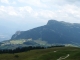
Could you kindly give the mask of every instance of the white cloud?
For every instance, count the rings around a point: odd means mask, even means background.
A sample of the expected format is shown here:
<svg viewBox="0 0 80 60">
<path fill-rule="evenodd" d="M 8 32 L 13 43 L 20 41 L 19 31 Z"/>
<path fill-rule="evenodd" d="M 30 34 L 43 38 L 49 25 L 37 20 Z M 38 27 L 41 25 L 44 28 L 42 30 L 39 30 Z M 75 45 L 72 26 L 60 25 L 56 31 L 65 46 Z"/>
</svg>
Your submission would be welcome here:
<svg viewBox="0 0 80 60">
<path fill-rule="evenodd" d="M 23 7 L 19 7 L 20 12 L 22 12 L 26 11 L 30 13 L 34 10 L 29 6 L 25 6 Z"/>
<path fill-rule="evenodd" d="M 66 8 L 64 8 L 66 11 L 66 13 L 69 13 L 75 16 L 75 17 L 80 16 L 80 8 L 76 6 L 72 5 L 67 5 Z"/>
<path fill-rule="evenodd" d="M 3 3 L 9 4 L 9 1 L 7 0 L 1 0 L 2 4 Z"/>
<path fill-rule="evenodd" d="M 5 13 L 6 12 L 7 12 L 4 6 L 0 6 L 0 18 L 6 18 Z"/>
<path fill-rule="evenodd" d="M 8 15 L 17 16 L 18 15 L 14 7 L 10 6 L 0 6 L 0 12 L 4 14 L 4 18 L 6 13 Z"/>
<path fill-rule="evenodd" d="M 73 22 L 71 23 L 75 22 L 80 23 L 80 16 L 79 18 L 80 14 L 80 11 L 79 13 L 80 9 L 80 8 L 75 5 L 66 4 L 66 5 L 59 7 L 61 8 L 56 11 L 57 17 L 56 19 L 65 21 L 69 22 Z"/>
<path fill-rule="evenodd" d="M 30 18 L 31 17 L 32 18 L 36 18 L 36 20 L 41 18 L 44 19 L 53 19 L 64 20 L 68 21 L 67 20 L 71 19 L 70 23 L 72 21 L 73 23 L 73 17 L 75 21 L 76 17 L 79 21 L 80 17 L 78 16 L 80 16 L 80 12 L 78 11 L 80 11 L 80 7 L 75 4 L 69 4 L 65 1 L 67 0 L 18 0 L 16 1 L 11 1 L 13 2 L 9 1 L 9 2 L 17 5 L 19 6 L 0 6 L 0 16 L 1 16 L 5 17 L 6 15 L 9 16 L 14 16 L 14 19 L 16 17 L 20 17 L 21 19 L 21 17 L 26 19 L 27 17 Z M 20 4 L 20 3 L 24 4 L 20 6 L 17 4 Z M 44 7 L 46 8 L 43 8 Z"/>
<path fill-rule="evenodd" d="M 25 3 L 33 6 L 40 7 L 47 7 L 45 3 L 44 5 L 41 1 L 42 0 L 17 0 L 21 3 Z"/>
<path fill-rule="evenodd" d="M 8 6 L 0 6 L 0 16 L 1 18 L 4 17 L 2 18 L 6 17 L 4 18 L 9 17 L 7 18 L 11 17 L 15 17 L 14 18 L 18 17 L 22 18 L 20 17 L 25 18 L 27 14 L 28 17 L 31 13 L 32 15 L 33 9 L 29 6 L 20 7 Z"/>
<path fill-rule="evenodd" d="M 18 16 L 17 12 L 14 7 L 10 6 L 9 6 L 6 8 L 7 12 L 6 13 L 10 15 L 17 16 Z"/>
<path fill-rule="evenodd" d="M 64 6 L 63 6 L 61 10 L 65 15 L 65 13 L 69 15 L 67 16 L 72 15 L 76 16 L 79 15 L 80 17 L 80 8 L 74 5 L 70 5 L 68 4 Z"/>
<path fill-rule="evenodd" d="M 65 0 L 72 3 L 75 2 L 80 2 L 80 0 Z"/>
<path fill-rule="evenodd" d="M 18 4 L 16 3 L 18 2 L 14 1 L 10 4 Z"/>
<path fill-rule="evenodd" d="M 4 3 L 8 5 L 13 5 L 17 4 L 17 1 L 13 0 L 0 0 L 0 1 L 3 5 Z"/>
<path fill-rule="evenodd" d="M 41 10 L 39 13 L 40 16 L 46 18 L 52 18 L 56 17 L 56 15 L 54 11 L 46 10 Z"/>
<path fill-rule="evenodd" d="M 0 11 L 5 12 L 6 12 L 5 7 L 4 6 L 0 6 Z"/>
</svg>

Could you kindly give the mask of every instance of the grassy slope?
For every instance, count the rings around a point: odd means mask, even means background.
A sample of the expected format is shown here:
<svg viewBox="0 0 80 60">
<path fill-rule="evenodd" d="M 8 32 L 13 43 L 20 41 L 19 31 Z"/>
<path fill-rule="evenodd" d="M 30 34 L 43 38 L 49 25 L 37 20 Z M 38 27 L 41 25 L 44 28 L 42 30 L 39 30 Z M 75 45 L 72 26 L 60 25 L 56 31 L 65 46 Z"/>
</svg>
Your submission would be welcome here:
<svg viewBox="0 0 80 60">
<path fill-rule="evenodd" d="M 70 54 L 70 56 L 64 60 L 80 60 L 80 49 L 79 48 L 69 47 L 59 47 L 57 48 L 53 48 L 43 49 L 37 50 L 33 50 L 26 52 L 19 53 L 11 54 L 0 54 L 0 60 L 56 60 L 60 57 L 63 56 L 67 56 L 65 55 Z M 19 57 L 18 58 L 13 56 L 18 55 Z M 53 51 L 58 51 L 56 52 Z"/>
</svg>

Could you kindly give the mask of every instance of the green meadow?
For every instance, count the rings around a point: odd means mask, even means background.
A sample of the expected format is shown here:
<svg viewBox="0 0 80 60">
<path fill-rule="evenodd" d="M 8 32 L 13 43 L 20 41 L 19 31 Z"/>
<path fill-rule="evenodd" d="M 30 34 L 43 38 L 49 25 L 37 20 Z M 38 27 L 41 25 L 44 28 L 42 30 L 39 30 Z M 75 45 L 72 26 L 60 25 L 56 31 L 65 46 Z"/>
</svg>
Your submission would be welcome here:
<svg viewBox="0 0 80 60">
<path fill-rule="evenodd" d="M 54 48 L 40 49 L 32 50 L 24 52 L 17 53 L 11 54 L 7 53 L 3 54 L 0 54 L 0 60 L 80 60 L 80 48 L 74 47 L 56 47 Z M 68 55 L 70 56 L 67 56 Z"/>
</svg>

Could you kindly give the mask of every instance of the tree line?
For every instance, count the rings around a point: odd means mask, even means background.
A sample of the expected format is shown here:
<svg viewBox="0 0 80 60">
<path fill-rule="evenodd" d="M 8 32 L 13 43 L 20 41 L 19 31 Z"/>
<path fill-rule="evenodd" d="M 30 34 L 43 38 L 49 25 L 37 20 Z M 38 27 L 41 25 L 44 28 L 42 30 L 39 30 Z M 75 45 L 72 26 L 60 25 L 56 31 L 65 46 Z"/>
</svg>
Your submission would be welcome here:
<svg viewBox="0 0 80 60">
<path fill-rule="evenodd" d="M 36 49 L 43 49 L 48 48 L 61 47 L 65 47 L 65 45 L 57 45 L 53 46 L 46 47 L 38 46 L 34 46 L 36 47 L 32 46 L 24 47 L 19 47 L 15 49 L 0 49 L 0 54 L 7 53 L 14 53 L 12 54 L 16 53 L 28 51 Z"/>
<path fill-rule="evenodd" d="M 28 46 L 30 47 L 20 47 L 22 48 L 19 47 L 15 49 L 0 49 L 0 54 L 5 53 L 14 53 L 12 54 L 16 53 L 28 51 L 35 49 L 44 49 L 45 47 L 38 46 L 34 47 L 32 46 Z"/>
</svg>

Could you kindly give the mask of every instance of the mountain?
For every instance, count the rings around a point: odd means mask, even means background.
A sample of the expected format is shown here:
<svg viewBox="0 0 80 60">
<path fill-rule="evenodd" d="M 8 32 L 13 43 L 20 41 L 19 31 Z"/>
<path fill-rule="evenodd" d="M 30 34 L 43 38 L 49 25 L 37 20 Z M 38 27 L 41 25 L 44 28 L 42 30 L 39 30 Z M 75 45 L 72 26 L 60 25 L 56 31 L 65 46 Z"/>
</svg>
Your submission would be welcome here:
<svg viewBox="0 0 80 60">
<path fill-rule="evenodd" d="M 10 40 L 2 41 L 0 44 L 0 49 L 14 49 L 18 47 L 33 46 L 45 46 L 58 45 L 73 46 L 80 47 L 80 24 L 75 23 L 71 23 L 60 21 L 53 20 L 49 20 L 47 24 L 46 25 L 35 28 L 25 31 L 18 31 L 13 35 L 12 36 Z"/>
<path fill-rule="evenodd" d="M 16 40 L 23 39 L 32 39 L 34 41 L 35 40 L 42 39 L 40 40 L 45 41 L 49 43 L 50 44 L 74 44 L 74 43 L 78 45 L 80 42 L 80 24 L 74 23 L 69 23 L 61 21 L 51 20 L 49 20 L 47 24 L 43 26 L 38 27 L 33 29 L 31 29 L 27 31 L 18 31 L 12 36 L 11 40 L 14 40 L 18 39 Z"/>
</svg>

